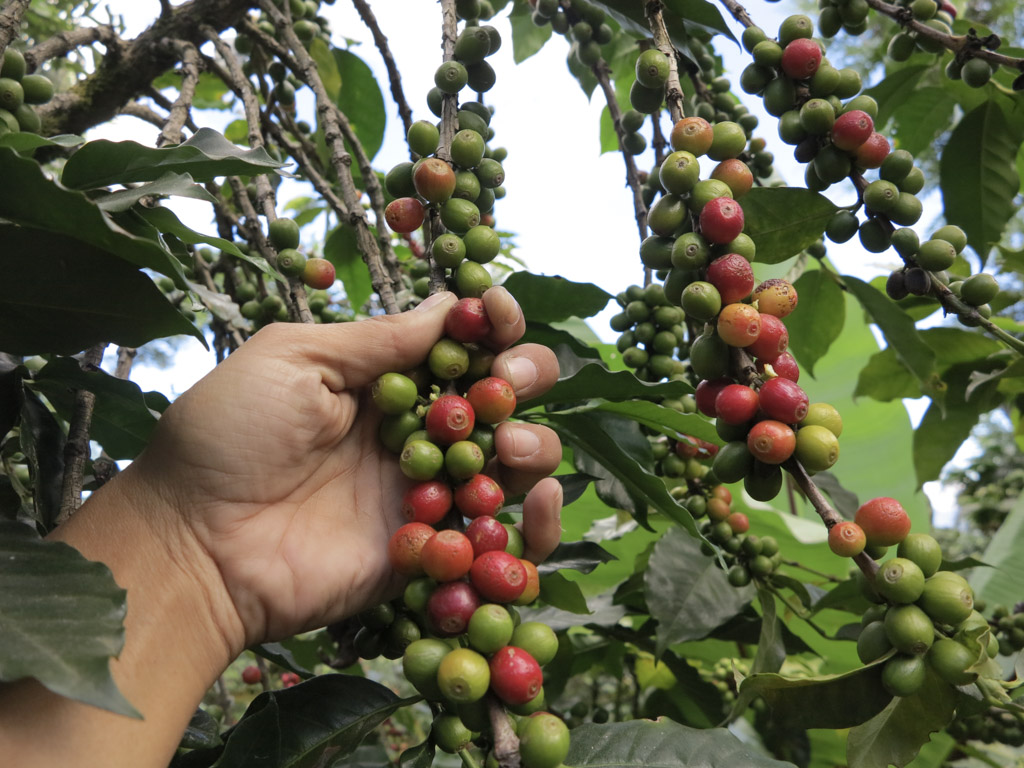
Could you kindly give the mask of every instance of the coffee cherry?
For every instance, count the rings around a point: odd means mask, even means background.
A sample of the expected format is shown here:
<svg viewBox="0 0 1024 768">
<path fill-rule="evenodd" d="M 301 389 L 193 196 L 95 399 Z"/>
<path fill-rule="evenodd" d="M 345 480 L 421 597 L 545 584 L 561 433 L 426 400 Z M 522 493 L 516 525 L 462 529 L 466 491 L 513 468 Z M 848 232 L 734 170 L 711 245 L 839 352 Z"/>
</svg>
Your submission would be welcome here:
<svg viewBox="0 0 1024 768">
<path fill-rule="evenodd" d="M 406 576 L 419 576 L 423 574 L 420 558 L 422 549 L 426 542 L 435 535 L 436 531 L 431 526 L 418 522 L 414 522 L 401 526 L 393 535 L 388 544 L 389 561 L 394 569 L 399 573 Z"/>
<path fill-rule="evenodd" d="M 449 477 L 458 480 L 464 480 L 473 477 L 483 469 L 485 462 L 485 458 L 482 450 L 476 443 L 469 440 L 462 440 L 454 443 L 445 450 L 445 469 Z"/>
<path fill-rule="evenodd" d="M 721 448 L 714 460 L 713 471 L 716 477 L 723 482 L 738 482 L 750 473 L 753 467 L 754 459 L 747 446 L 744 435 L 744 440 L 729 441 Z"/>
<path fill-rule="evenodd" d="M 750 262 L 738 254 L 729 253 L 713 261 L 707 268 L 707 281 L 716 287 L 719 293 L 723 304 L 732 304 L 746 299 L 750 294 L 754 286 L 754 278 Z"/>
<path fill-rule="evenodd" d="M 395 415 L 410 410 L 415 404 L 418 394 L 416 384 L 408 377 L 398 373 L 391 372 L 382 375 L 376 379 L 371 387 L 371 396 L 375 404 L 383 413 Z"/>
<path fill-rule="evenodd" d="M 799 381 L 800 373 L 799 366 L 791 353 L 787 351 L 782 354 L 773 362 L 769 364 L 777 375 L 795 382 Z M 758 360 L 755 365 L 758 373 L 764 374 L 765 361 Z"/>
<path fill-rule="evenodd" d="M 783 20 L 779 28 L 778 37 L 780 45 L 787 46 L 791 41 L 802 38 L 810 38 L 813 34 L 813 22 L 807 15 L 800 14 L 790 16 Z"/>
<path fill-rule="evenodd" d="M 453 581 L 439 585 L 430 596 L 427 603 L 427 616 L 430 624 L 437 634 L 443 637 L 452 637 L 462 634 L 465 630 L 472 615 L 480 604 L 479 596 L 474 588 L 466 581 Z"/>
<path fill-rule="evenodd" d="M 923 655 L 933 644 L 935 630 L 931 618 L 916 605 L 905 604 L 890 607 L 885 615 L 884 624 L 887 636 L 892 646 L 903 653 Z"/>
<path fill-rule="evenodd" d="M 507 645 L 513 636 L 514 622 L 507 609 L 494 603 L 488 603 L 481 606 L 476 610 L 471 618 L 467 629 L 469 642 L 473 649 L 481 653 L 490 654 Z"/>
<path fill-rule="evenodd" d="M 813 425 L 797 429 L 795 456 L 808 472 L 819 472 L 828 470 L 835 464 L 839 456 L 839 443 L 835 435 L 825 427 Z"/>
<path fill-rule="evenodd" d="M 676 123 L 670 134 L 670 142 L 673 149 L 677 151 L 687 151 L 698 157 L 705 154 L 711 146 L 714 138 L 714 133 L 711 124 L 699 117 L 686 117 Z"/>
<path fill-rule="evenodd" d="M 889 640 L 882 621 L 875 621 L 864 625 L 857 640 L 857 654 L 862 663 L 867 664 L 879 658 L 891 650 L 892 646 Z"/>
<path fill-rule="evenodd" d="M 976 655 L 965 646 L 951 639 L 941 638 L 934 643 L 927 656 L 927 661 L 939 676 L 943 680 L 952 685 L 967 685 L 977 680 L 978 674 L 967 670 L 977 661 Z"/>
<path fill-rule="evenodd" d="M 422 225 L 425 213 L 422 203 L 413 197 L 403 197 L 392 201 L 385 209 L 385 220 L 389 228 L 398 233 L 409 233 L 414 231 Z"/>
<path fill-rule="evenodd" d="M 642 52 L 635 64 L 636 80 L 646 87 L 654 89 L 663 87 L 669 76 L 669 61 L 667 56 L 655 47 Z"/>
<path fill-rule="evenodd" d="M 760 334 L 761 328 L 760 313 L 752 305 L 737 303 L 732 303 L 723 308 L 718 317 L 717 326 L 718 335 L 728 344 L 735 347 L 747 347 L 754 343 Z"/>
<path fill-rule="evenodd" d="M 947 571 L 939 571 L 926 581 L 918 601 L 919 606 L 935 621 L 943 624 L 956 625 L 967 619 L 974 607 L 973 593 L 967 582 L 958 574 Z"/>
<path fill-rule="evenodd" d="M 453 506 L 453 495 L 447 484 L 437 481 L 427 481 L 418 484 L 407 490 L 403 496 L 402 511 L 406 518 L 412 521 L 432 525 L 439 523 Z"/>
<path fill-rule="evenodd" d="M 248 685 L 254 685 L 260 683 L 262 676 L 261 670 L 257 666 L 251 665 L 244 668 L 241 674 L 241 678 L 244 683 Z"/>
<path fill-rule="evenodd" d="M 999 291 L 999 284 L 993 276 L 987 273 L 979 273 L 966 279 L 960 289 L 960 296 L 965 303 L 975 307 L 979 307 L 988 303 L 994 299 Z"/>
<path fill-rule="evenodd" d="M 490 681 L 490 671 L 487 661 L 480 653 L 468 648 L 458 648 L 450 651 L 442 660 L 437 670 L 437 682 L 442 695 L 448 700 L 457 704 L 471 703 L 480 700 L 486 694 Z"/>
<path fill-rule="evenodd" d="M 435 717 L 431 725 L 431 739 L 438 748 L 448 753 L 455 754 L 467 748 L 472 742 L 473 734 L 456 714 L 442 714 Z"/>
<path fill-rule="evenodd" d="M 963 65 L 960 72 L 963 82 L 972 88 L 980 88 L 986 85 L 992 77 L 993 71 L 991 65 L 983 59 L 975 58 L 970 58 Z"/>
<path fill-rule="evenodd" d="M 683 292 L 681 302 L 682 308 L 687 316 L 697 320 L 708 321 L 720 313 L 722 302 L 721 296 L 718 291 L 711 283 L 703 281 L 695 281 L 686 286 Z"/>
<path fill-rule="evenodd" d="M 884 563 L 876 575 L 874 584 L 877 592 L 888 601 L 899 604 L 914 602 L 921 596 L 925 581 L 923 574 L 918 566 L 911 561 L 904 558 L 896 557 Z"/>
<path fill-rule="evenodd" d="M 468 83 L 468 73 L 465 66 L 461 63 L 453 60 L 445 62 L 435 71 L 434 82 L 436 87 L 446 94 L 456 94 Z"/>
<path fill-rule="evenodd" d="M 855 152 L 874 134 L 874 123 L 870 115 L 861 110 L 850 110 L 837 117 L 832 129 L 831 137 L 833 145 L 846 152 Z"/>
<path fill-rule="evenodd" d="M 443 455 L 440 449 L 433 443 L 426 440 L 410 440 L 403 448 L 399 458 L 399 465 L 403 473 L 412 480 L 424 481 L 433 479 L 440 471 L 444 462 Z"/>
<path fill-rule="evenodd" d="M 480 555 L 473 561 L 470 573 L 471 583 L 483 597 L 501 603 L 511 603 L 521 596 L 526 586 L 527 574 L 521 560 L 504 551 L 490 551 Z"/>
<path fill-rule="evenodd" d="M 701 235 L 711 243 L 728 243 L 740 234 L 744 225 L 743 211 L 738 202 L 729 197 L 719 197 L 709 201 L 701 210 L 699 219 Z"/>
<path fill-rule="evenodd" d="M 511 385 L 503 379 L 496 377 L 488 377 L 476 382 L 470 387 L 466 397 L 473 409 L 477 420 L 486 424 L 496 424 L 504 421 L 512 415 L 516 406 L 516 400 L 515 393 Z"/>
<path fill-rule="evenodd" d="M 842 419 L 837 409 L 827 403 L 812 403 L 808 405 L 807 413 L 799 423 L 799 427 L 803 427 L 815 425 L 824 427 L 830 431 L 837 437 L 841 436 L 842 430 Z"/>
<path fill-rule="evenodd" d="M 268 236 L 273 247 L 279 251 L 286 249 L 298 249 L 300 233 L 298 225 L 293 219 L 287 218 L 278 218 L 268 224 Z"/>
<path fill-rule="evenodd" d="M 752 419 L 756 415 L 759 405 L 758 393 L 749 387 L 738 384 L 729 384 L 720 391 L 715 400 L 715 412 L 718 418 L 729 424 L 744 424 Z"/>
<path fill-rule="evenodd" d="M 897 555 L 911 560 L 919 566 L 927 579 L 937 572 L 942 562 L 942 550 L 938 542 L 928 534 L 918 533 L 910 533 L 898 544 Z"/>
<path fill-rule="evenodd" d="M 887 138 L 878 132 L 873 132 L 866 141 L 857 147 L 855 151 L 855 161 L 862 167 L 870 169 L 879 168 L 891 149 Z"/>
<path fill-rule="evenodd" d="M 770 418 L 788 424 L 794 424 L 800 421 L 807 413 L 808 401 L 807 395 L 799 385 L 783 377 L 778 377 L 768 381 L 761 387 L 759 394 L 761 410 Z"/>
<path fill-rule="evenodd" d="M 760 312 L 761 330 L 757 339 L 747 347 L 748 352 L 756 357 L 763 363 L 773 363 L 788 349 L 789 335 L 786 326 L 775 316 Z"/>
<path fill-rule="evenodd" d="M 483 553 L 491 551 L 504 551 L 508 544 L 509 538 L 508 532 L 504 525 L 494 517 L 489 515 L 474 518 L 467 527 L 466 534 L 473 546 L 474 556 L 478 558 Z"/>
<path fill-rule="evenodd" d="M 903 540 L 910 531 L 911 523 L 908 515 L 897 500 L 886 497 L 879 497 L 862 504 L 855 514 L 855 521 L 864 530 L 869 546 L 891 546 Z"/>
<path fill-rule="evenodd" d="M 745 514 L 740 512 L 733 512 L 727 516 L 726 520 L 735 535 L 744 534 L 748 532 L 750 527 L 749 517 Z"/>
<path fill-rule="evenodd" d="M 679 195 L 689 193 L 699 180 L 700 166 L 694 154 L 686 151 L 677 151 L 670 154 L 663 162 L 659 170 L 659 180 L 662 187 L 666 192 Z"/>
<path fill-rule="evenodd" d="M 708 416 L 712 417 L 716 416 L 715 404 L 718 394 L 727 386 L 734 383 L 731 379 L 725 378 L 713 380 L 705 380 L 700 382 L 695 391 L 695 397 L 697 409 L 702 413 Z"/>
<path fill-rule="evenodd" d="M 468 401 L 461 397 L 454 395 L 446 395 L 439 398 L 431 405 L 427 412 L 425 422 L 427 433 L 431 440 L 444 444 L 449 444 L 467 439 L 472 431 L 475 423 L 475 415 L 472 407 Z"/>
<path fill-rule="evenodd" d="M 413 173 L 413 184 L 418 194 L 427 201 L 433 203 L 441 203 L 451 198 L 455 188 L 456 181 L 454 172 L 449 164 L 437 158 L 426 158 L 415 165 Z"/>
<path fill-rule="evenodd" d="M 790 457 L 795 449 L 796 437 L 792 429 L 785 423 L 775 420 L 768 419 L 757 423 L 751 428 L 747 438 L 747 445 L 751 454 L 762 463 L 775 465 L 780 464 Z"/>
<path fill-rule="evenodd" d="M 779 318 L 784 318 L 796 308 L 798 301 L 798 295 L 793 285 L 785 280 L 776 278 L 764 281 L 755 288 L 752 295 L 752 299 L 761 313 L 769 314 Z"/>
<path fill-rule="evenodd" d="M 407 134 L 407 141 L 411 150 L 417 154 L 423 156 L 431 155 L 436 151 L 439 139 L 439 130 L 435 124 L 421 119 L 411 125 Z"/>
<path fill-rule="evenodd" d="M 494 654 L 490 661 L 491 686 L 497 696 L 506 703 L 512 705 L 524 704 L 534 698 L 539 692 L 543 683 L 543 677 L 539 664 L 527 651 L 513 646 L 505 646 Z"/>
<path fill-rule="evenodd" d="M 485 516 L 494 516 L 499 512 L 504 502 L 504 494 L 496 481 L 486 475 L 478 474 L 456 488 L 454 495 L 456 507 L 467 517 L 474 518 Z"/>
<path fill-rule="evenodd" d="M 312 257 L 306 260 L 301 276 L 302 281 L 306 286 L 318 290 L 325 290 L 334 285 L 336 272 L 334 265 L 327 259 Z"/>
<path fill-rule="evenodd" d="M 939 239 L 932 239 L 922 243 L 915 258 L 919 266 L 924 269 L 935 272 L 945 270 L 952 266 L 956 258 L 957 254 L 952 244 L 945 240 Z"/>
<path fill-rule="evenodd" d="M 789 43 L 784 49 L 781 59 L 781 67 L 787 76 L 795 80 L 810 78 L 817 70 L 821 62 L 822 56 L 821 49 L 816 42 L 808 38 L 798 38 Z"/>
<path fill-rule="evenodd" d="M 557 716 L 542 712 L 527 718 L 519 733 L 520 739 L 519 747 L 523 768 L 557 768 L 567 757 L 570 746 L 570 733 L 565 723 Z"/>
<path fill-rule="evenodd" d="M 829 529 L 828 542 L 831 551 L 839 557 L 853 557 L 863 552 L 866 542 L 864 532 L 856 523 L 849 521 L 843 521 Z"/>
<path fill-rule="evenodd" d="M 543 667 L 554 659 L 558 651 L 559 643 L 554 630 L 546 624 L 535 621 L 526 621 L 515 627 L 510 644 L 526 651 Z"/>
<path fill-rule="evenodd" d="M 882 682 L 887 691 L 895 696 L 910 696 L 920 690 L 924 684 L 926 677 L 926 663 L 923 657 L 898 655 L 886 662 L 882 672 Z"/>
</svg>

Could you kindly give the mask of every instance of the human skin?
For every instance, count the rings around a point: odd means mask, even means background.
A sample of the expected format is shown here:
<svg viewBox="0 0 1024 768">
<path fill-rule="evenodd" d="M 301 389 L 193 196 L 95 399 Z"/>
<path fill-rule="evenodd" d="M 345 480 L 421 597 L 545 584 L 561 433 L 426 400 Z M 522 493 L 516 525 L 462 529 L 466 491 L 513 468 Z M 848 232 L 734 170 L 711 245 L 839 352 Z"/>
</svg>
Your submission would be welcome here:
<svg viewBox="0 0 1024 768">
<path fill-rule="evenodd" d="M 201 696 L 239 653 L 254 643 L 278 639 L 339 620 L 397 594 L 403 583 L 387 561 L 387 541 L 402 523 L 401 498 L 409 483 L 376 437 L 380 415 L 369 400 L 368 387 L 379 374 L 418 365 L 441 335 L 453 294 L 437 294 L 412 312 L 355 323 L 308 326 L 277 324 L 266 327 L 174 403 L 163 416 L 148 448 L 124 471 L 98 491 L 49 538 L 70 543 L 90 559 L 104 562 L 127 593 L 126 644 L 111 668 L 118 687 L 145 719 L 117 715 L 55 695 L 31 679 L 0 686 L 0 752 L 8 764 L 22 766 L 166 766 Z M 497 462 L 491 469 L 510 493 L 526 491 L 523 528 L 528 558 L 540 562 L 559 543 L 561 487 L 550 475 L 562 457 L 555 433 L 537 425 L 504 423 L 496 431 Z M 543 346 L 526 344 L 509 349 L 526 328 L 519 306 L 503 288 L 492 288 L 484 298 L 494 329 L 484 342 L 499 352 L 491 373 L 511 382 L 520 400 L 545 392 L 559 376 L 554 354 Z"/>
</svg>

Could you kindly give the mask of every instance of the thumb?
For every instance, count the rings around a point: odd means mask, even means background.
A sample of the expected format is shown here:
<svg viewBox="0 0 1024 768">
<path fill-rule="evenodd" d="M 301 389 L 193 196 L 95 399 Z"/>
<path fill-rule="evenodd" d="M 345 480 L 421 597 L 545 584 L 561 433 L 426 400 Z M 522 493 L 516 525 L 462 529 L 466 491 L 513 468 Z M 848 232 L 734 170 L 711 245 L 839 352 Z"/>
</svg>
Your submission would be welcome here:
<svg viewBox="0 0 1024 768">
<path fill-rule="evenodd" d="M 421 363 L 426 359 L 431 348 L 443 335 L 445 319 L 456 298 L 452 292 L 442 292 L 428 297 L 413 310 L 395 315 L 377 316 L 364 321 L 319 326 L 324 332 L 320 357 L 329 372 L 325 377 L 325 381 L 333 391 L 366 386 L 383 373 L 408 369 Z"/>
</svg>

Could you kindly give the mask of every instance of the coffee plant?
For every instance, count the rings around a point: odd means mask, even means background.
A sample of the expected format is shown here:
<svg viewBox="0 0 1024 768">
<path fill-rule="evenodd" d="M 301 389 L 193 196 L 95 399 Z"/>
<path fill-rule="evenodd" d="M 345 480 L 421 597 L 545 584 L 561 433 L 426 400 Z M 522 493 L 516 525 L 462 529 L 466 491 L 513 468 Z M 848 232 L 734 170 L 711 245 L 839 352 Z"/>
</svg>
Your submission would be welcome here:
<svg viewBox="0 0 1024 768">
<path fill-rule="evenodd" d="M 385 22 L 404 23 L 393 4 L 351 0 L 364 26 L 336 28 L 335 0 L 191 0 L 170 4 L 135 38 L 90 0 L 0 3 L 0 636 L 0 686 L 33 677 L 53 692 L 120 714 L 134 714 L 108 670 L 123 646 L 126 597 L 107 568 L 46 537 L 144 449 L 169 400 L 130 381 L 133 361 L 175 336 L 194 336 L 222 362 L 268 325 L 349 323 L 408 311 L 443 290 L 458 296 L 428 357 L 377 377 L 363 400 L 379 417 L 379 439 L 405 477 L 402 526 L 379 545 L 404 586 L 390 600 L 325 628 L 248 648 L 207 693 L 169 760 L 172 767 L 362 765 L 557 768 L 561 766 L 1007 766 L 1024 764 L 1024 504 L 1020 501 L 1024 328 L 1019 302 L 1024 264 L 1018 194 L 1024 173 L 1024 50 L 1002 36 L 988 4 L 943 0 L 820 0 L 815 11 L 724 0 L 440 0 L 423 52 L 391 49 Z M 529 231 L 530 220 L 498 221 L 507 189 L 529 197 L 531 185 L 556 184 L 582 202 L 617 191 L 579 188 L 572 167 L 554 167 L 542 178 L 516 178 L 517 134 L 503 131 L 502 89 L 579 88 L 602 104 L 600 152 L 620 155 L 637 235 L 634 253 L 579 253 L 581 261 L 630 260 L 635 284 L 614 289 L 526 271 L 544 257 L 514 248 L 510 230 Z M 562 441 L 563 541 L 545 562 L 533 562 L 523 534 L 524 500 L 494 467 L 496 435 L 507 420 L 549 427 Z M 510 383 L 491 374 L 496 352 L 487 291 L 500 283 L 522 306 L 528 341 L 552 348 L 562 369 L 556 385 L 520 403 Z M 980 546 L 933 526 L 925 486 L 949 466 Z M 160 130 L 155 146 L 86 136 L 114 119 L 145 121 Z M 544 83 L 515 82 L 514 68 L 547 46 L 568 52 Z M 951 461 L 979 423 L 999 426 L 975 465 Z M 546 143 L 578 141 L 559 130 L 557 113 L 529 116 Z M 607 223 L 566 215 L 562 248 Z M 381 168 L 386 122 L 388 136 L 404 137 L 409 159 Z M 401 72 L 434 71 L 430 90 L 411 93 Z M 185 216 L 176 197 L 205 203 L 207 219 Z M 868 281 L 838 269 L 854 258 L 875 272 Z M 913 428 L 901 400 L 927 400 Z"/>
</svg>

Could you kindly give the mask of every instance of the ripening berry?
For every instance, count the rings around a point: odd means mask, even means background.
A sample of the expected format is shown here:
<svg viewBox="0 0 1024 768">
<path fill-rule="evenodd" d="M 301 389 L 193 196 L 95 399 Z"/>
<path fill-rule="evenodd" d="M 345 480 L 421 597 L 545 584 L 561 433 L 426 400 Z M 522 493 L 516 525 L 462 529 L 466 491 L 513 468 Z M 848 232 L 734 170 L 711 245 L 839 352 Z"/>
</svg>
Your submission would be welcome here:
<svg viewBox="0 0 1024 768">
<path fill-rule="evenodd" d="M 794 452 L 796 443 L 796 435 L 786 423 L 769 419 L 757 423 L 751 429 L 747 437 L 748 448 L 754 457 L 765 464 L 780 464 L 790 457 Z"/>
<path fill-rule="evenodd" d="M 385 219 L 388 226 L 394 231 L 400 233 L 409 233 L 414 231 L 422 225 L 425 213 L 423 205 L 417 199 L 410 197 L 395 199 L 385 207 Z"/>
<path fill-rule="evenodd" d="M 783 279 L 776 278 L 764 281 L 753 290 L 752 299 L 757 305 L 760 312 L 772 315 L 780 319 L 786 317 L 796 308 L 798 301 L 797 292 L 791 283 Z"/>
<path fill-rule="evenodd" d="M 866 540 L 863 530 L 853 521 L 844 521 L 835 525 L 829 530 L 828 543 L 832 552 L 841 557 L 853 557 L 863 551 L 866 544 Z"/>
<path fill-rule="evenodd" d="M 781 67 L 787 76 L 795 80 L 801 80 L 811 77 L 817 70 L 820 65 L 822 57 L 821 49 L 817 42 L 808 38 L 799 38 L 790 42 L 784 49 L 781 60 Z"/>
<path fill-rule="evenodd" d="M 887 497 L 880 497 L 871 500 L 862 505 L 855 514 L 855 521 L 864 530 L 868 546 L 891 546 L 903 540 L 910 530 L 911 522 L 905 510 L 897 500 Z"/>
<path fill-rule="evenodd" d="M 832 142 L 837 148 L 849 152 L 853 152 L 868 140 L 874 131 L 874 124 L 871 116 L 861 110 L 852 110 L 837 117 L 832 129 Z"/>
<path fill-rule="evenodd" d="M 456 302 L 451 308 L 446 316 L 444 329 L 446 335 L 455 341 L 469 343 L 482 341 L 490 333 L 491 327 L 482 298 L 463 298 Z"/>
<path fill-rule="evenodd" d="M 719 337 L 728 344 L 735 347 L 747 347 L 754 343 L 760 334 L 761 328 L 760 312 L 751 305 L 739 303 L 733 303 L 724 307 L 719 314 L 717 324 L 717 329 Z"/>
<path fill-rule="evenodd" d="M 718 291 L 723 305 L 731 304 L 742 301 L 750 295 L 754 287 L 754 279 L 753 272 L 750 262 L 739 254 L 727 254 L 714 260 L 707 268 L 707 282 L 711 283 Z"/>
</svg>

